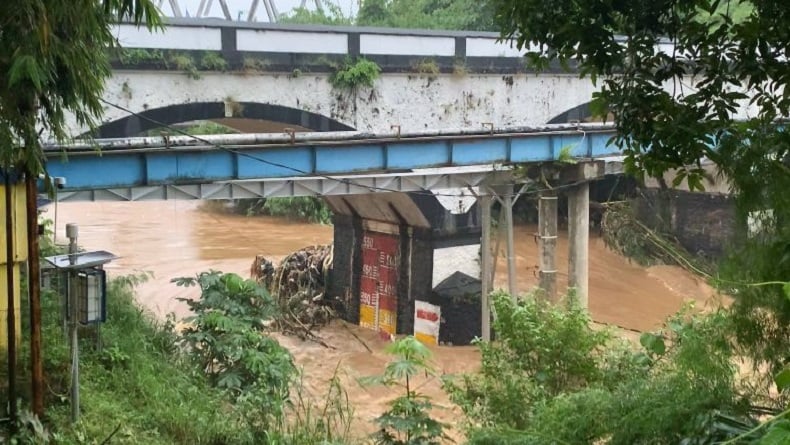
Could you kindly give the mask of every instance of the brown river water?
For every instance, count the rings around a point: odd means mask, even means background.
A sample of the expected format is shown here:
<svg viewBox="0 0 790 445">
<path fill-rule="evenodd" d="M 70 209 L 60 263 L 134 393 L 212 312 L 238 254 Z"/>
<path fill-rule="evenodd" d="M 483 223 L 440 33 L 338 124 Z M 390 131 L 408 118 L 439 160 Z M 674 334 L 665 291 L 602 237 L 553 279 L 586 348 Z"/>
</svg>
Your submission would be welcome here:
<svg viewBox="0 0 790 445">
<path fill-rule="evenodd" d="M 186 306 L 174 298 L 197 296 L 195 288 L 180 288 L 169 282 L 172 278 L 193 275 L 204 270 L 213 269 L 248 276 L 251 263 L 257 253 L 277 259 L 305 246 L 332 242 L 332 227 L 291 222 L 276 218 L 229 215 L 202 210 L 199 202 L 191 201 L 60 203 L 57 208 L 58 242 L 65 242 L 65 223 L 78 223 L 80 228 L 79 244 L 89 250 L 107 250 L 121 257 L 106 268 L 114 275 L 147 271 L 153 273 L 153 278 L 137 289 L 137 300 L 159 318 L 173 311 L 179 319 L 188 314 Z M 707 284 L 682 269 L 670 266 L 641 267 L 608 250 L 601 239 L 590 235 L 590 308 L 594 321 L 640 331 L 659 327 L 663 319 L 679 309 L 685 300 L 695 300 L 699 306 L 717 304 L 718 297 Z M 318 333 L 329 347 L 280 335 L 280 340 L 294 355 L 296 362 L 303 368 L 305 388 L 308 393 L 318 397 L 326 391 L 327 383 L 337 368 L 357 414 L 354 430 L 360 432 L 372 431 L 371 421 L 382 412 L 395 393 L 387 388 L 364 388 L 355 382 L 358 377 L 380 373 L 387 361 L 383 350 L 387 343 L 374 333 L 337 320 Z M 519 225 L 515 231 L 519 291 L 526 292 L 536 284 L 538 259 L 533 227 Z M 479 364 L 479 355 L 474 347 L 433 346 L 435 364 L 440 374 L 451 374 L 474 370 Z M 436 418 L 455 425 L 459 417 L 442 390 L 438 378 L 428 378 L 418 382 L 420 390 L 434 400 Z M 560 235 L 557 265 L 567 264 L 567 239 Z M 497 286 L 506 286 L 504 257 L 498 260 Z M 568 277 L 561 266 L 558 281 L 561 291 Z M 44 217 L 55 219 L 55 207 L 50 205 Z"/>
</svg>

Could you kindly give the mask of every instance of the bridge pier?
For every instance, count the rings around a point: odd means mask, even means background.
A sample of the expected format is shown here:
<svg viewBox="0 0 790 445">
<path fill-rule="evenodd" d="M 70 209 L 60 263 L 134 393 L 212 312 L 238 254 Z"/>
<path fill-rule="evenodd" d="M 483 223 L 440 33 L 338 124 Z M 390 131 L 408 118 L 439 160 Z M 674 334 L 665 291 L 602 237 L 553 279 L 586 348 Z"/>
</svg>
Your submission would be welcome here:
<svg viewBox="0 0 790 445">
<path fill-rule="evenodd" d="M 490 295 L 492 291 L 492 277 L 493 273 L 491 247 L 491 210 L 492 198 L 490 194 L 483 190 L 483 194 L 478 197 L 478 204 L 481 209 L 481 327 L 482 339 L 487 342 L 491 340 L 491 318 Z"/>
<path fill-rule="evenodd" d="M 588 308 L 589 258 L 589 183 L 585 181 L 571 188 L 568 194 L 568 231 L 569 263 L 568 286 L 574 288 L 580 305 L 584 308 Z"/>
<path fill-rule="evenodd" d="M 555 190 L 547 190 L 540 193 L 538 208 L 539 234 L 539 275 L 540 281 L 539 286 L 544 292 L 547 299 L 552 302 L 556 302 L 556 276 L 557 272 L 556 263 L 557 227 L 557 195 Z"/>
</svg>

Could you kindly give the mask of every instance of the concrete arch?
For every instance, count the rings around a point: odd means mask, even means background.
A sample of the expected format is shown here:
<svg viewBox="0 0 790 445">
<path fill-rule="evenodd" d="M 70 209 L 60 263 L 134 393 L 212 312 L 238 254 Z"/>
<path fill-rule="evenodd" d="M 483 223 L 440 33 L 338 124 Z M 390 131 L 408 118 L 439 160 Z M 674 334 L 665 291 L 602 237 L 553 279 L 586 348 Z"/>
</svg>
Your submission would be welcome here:
<svg viewBox="0 0 790 445">
<path fill-rule="evenodd" d="M 589 106 L 591 102 L 587 102 L 570 109 L 556 116 L 547 122 L 547 124 L 555 124 L 568 123 L 574 121 L 578 121 L 583 122 L 592 117 L 592 115 Z"/>
<path fill-rule="evenodd" d="M 199 120 L 213 120 L 226 118 L 226 104 L 222 102 L 193 102 L 172 105 L 146 110 L 135 115 L 127 116 L 104 124 L 98 127 L 96 137 L 103 138 L 118 138 L 135 136 L 145 131 L 160 127 L 155 121 L 168 125 Z M 253 102 L 239 102 L 233 104 L 233 118 L 241 118 L 272 121 L 304 128 L 313 131 L 350 131 L 355 129 L 346 124 L 319 114 L 279 105 Z"/>
</svg>

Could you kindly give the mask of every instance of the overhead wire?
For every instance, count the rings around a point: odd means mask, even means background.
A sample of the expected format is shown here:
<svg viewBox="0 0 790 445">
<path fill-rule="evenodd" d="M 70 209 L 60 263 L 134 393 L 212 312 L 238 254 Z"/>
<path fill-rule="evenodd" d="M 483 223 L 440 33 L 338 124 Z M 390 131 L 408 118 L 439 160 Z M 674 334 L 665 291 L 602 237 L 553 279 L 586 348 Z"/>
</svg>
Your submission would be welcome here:
<svg viewBox="0 0 790 445">
<path fill-rule="evenodd" d="M 191 134 L 181 129 L 149 117 L 118 104 L 109 101 L 103 98 L 99 100 L 107 105 L 163 128 L 198 141 L 214 148 L 275 167 L 288 170 L 301 175 L 311 176 L 333 181 L 349 186 L 359 187 L 374 192 L 405 193 L 412 193 L 422 195 L 458 198 L 467 195 L 459 194 L 439 193 L 423 187 L 416 191 L 406 192 L 379 186 L 359 183 L 351 179 L 335 177 L 315 172 L 308 172 L 295 167 L 261 158 L 257 156 L 216 143 L 200 136 Z M 536 194 L 546 191 L 559 190 L 575 186 L 588 181 L 575 182 L 521 192 L 520 195 L 527 195 Z M 485 193 L 475 193 L 476 196 L 500 196 L 503 194 Z M 587 135 L 585 131 L 579 129 L 583 141 Z M 503 171 L 495 169 L 491 171 Z"/>
</svg>

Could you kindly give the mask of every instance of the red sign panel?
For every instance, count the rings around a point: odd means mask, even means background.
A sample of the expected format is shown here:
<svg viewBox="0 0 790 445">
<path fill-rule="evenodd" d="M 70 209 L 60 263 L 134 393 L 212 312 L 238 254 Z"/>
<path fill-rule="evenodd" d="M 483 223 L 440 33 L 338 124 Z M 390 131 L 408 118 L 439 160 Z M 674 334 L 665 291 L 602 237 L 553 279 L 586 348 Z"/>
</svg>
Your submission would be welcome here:
<svg viewBox="0 0 790 445">
<path fill-rule="evenodd" d="M 397 310 L 397 287 L 399 275 L 399 238 L 393 235 L 369 231 L 364 231 L 362 246 L 362 268 L 360 288 L 360 325 L 382 331 L 395 335 Z"/>
</svg>

